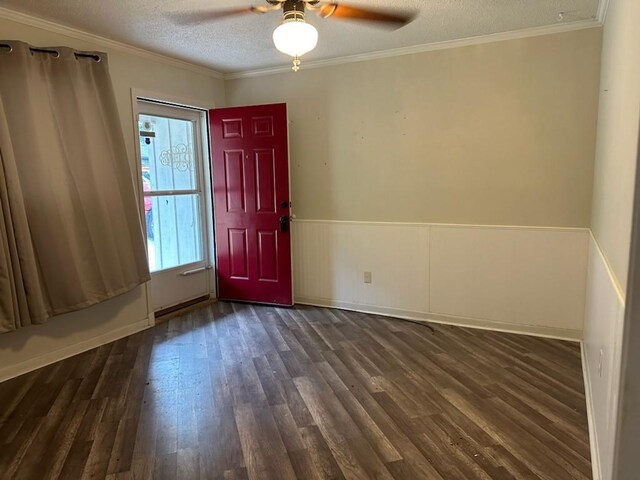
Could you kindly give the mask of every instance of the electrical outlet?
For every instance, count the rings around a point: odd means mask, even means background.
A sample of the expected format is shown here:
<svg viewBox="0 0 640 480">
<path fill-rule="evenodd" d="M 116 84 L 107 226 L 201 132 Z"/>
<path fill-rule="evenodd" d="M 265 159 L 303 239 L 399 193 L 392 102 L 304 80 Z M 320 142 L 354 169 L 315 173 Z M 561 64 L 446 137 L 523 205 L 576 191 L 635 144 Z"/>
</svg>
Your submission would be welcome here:
<svg viewBox="0 0 640 480">
<path fill-rule="evenodd" d="M 600 349 L 599 356 L 598 369 L 598 373 L 601 378 L 602 376 L 603 364 L 604 350 L 605 349 Z"/>
<path fill-rule="evenodd" d="M 372 273 L 370 272 L 364 272 L 364 283 L 371 284 L 372 282 Z"/>
</svg>

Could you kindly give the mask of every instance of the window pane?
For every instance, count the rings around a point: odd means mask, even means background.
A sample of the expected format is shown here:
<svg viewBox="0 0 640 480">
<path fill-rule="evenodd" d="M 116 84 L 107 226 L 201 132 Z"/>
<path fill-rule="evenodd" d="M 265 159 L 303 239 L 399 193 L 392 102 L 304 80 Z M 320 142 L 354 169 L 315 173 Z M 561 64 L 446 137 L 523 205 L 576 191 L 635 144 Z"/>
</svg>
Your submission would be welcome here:
<svg viewBox="0 0 640 480">
<path fill-rule="evenodd" d="M 140 136 L 140 148 L 141 152 L 143 184 L 145 191 L 190 190 L 197 190 L 197 185 L 195 168 L 194 143 L 194 132 L 193 123 L 189 121 L 146 115 L 139 115 L 139 127 L 141 132 L 150 132 L 156 136 Z"/>
<path fill-rule="evenodd" d="M 203 259 L 201 235 L 199 195 L 162 195 L 153 197 L 145 196 L 145 216 L 147 228 L 147 239 L 149 264 L 151 272 L 170 268 L 199 261 Z"/>
</svg>

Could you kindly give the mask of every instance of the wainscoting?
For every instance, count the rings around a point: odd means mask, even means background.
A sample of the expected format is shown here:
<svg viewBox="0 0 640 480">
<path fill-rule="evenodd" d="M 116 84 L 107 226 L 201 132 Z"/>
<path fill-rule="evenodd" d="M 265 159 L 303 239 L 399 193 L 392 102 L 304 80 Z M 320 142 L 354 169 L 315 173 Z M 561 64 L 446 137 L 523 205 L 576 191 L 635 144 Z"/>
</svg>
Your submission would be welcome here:
<svg viewBox="0 0 640 480">
<path fill-rule="evenodd" d="M 294 274 L 294 294 L 297 303 L 338 307 L 416 319 L 423 319 L 498 330 L 542 335 L 575 340 L 581 340 L 584 319 L 589 233 L 587 229 L 354 222 L 295 220 L 293 224 Z M 364 272 L 372 272 L 372 284 L 364 283 Z"/>
<path fill-rule="evenodd" d="M 583 347 L 583 367 L 585 375 L 585 387 L 588 406 L 592 447 L 592 463 L 594 471 L 594 480 L 608 480 L 612 478 L 613 450 L 617 413 L 620 372 L 621 348 L 625 303 L 624 296 L 606 260 L 595 239 L 591 236 L 589 246 L 589 256 L 587 290 L 586 313 Z"/>
</svg>

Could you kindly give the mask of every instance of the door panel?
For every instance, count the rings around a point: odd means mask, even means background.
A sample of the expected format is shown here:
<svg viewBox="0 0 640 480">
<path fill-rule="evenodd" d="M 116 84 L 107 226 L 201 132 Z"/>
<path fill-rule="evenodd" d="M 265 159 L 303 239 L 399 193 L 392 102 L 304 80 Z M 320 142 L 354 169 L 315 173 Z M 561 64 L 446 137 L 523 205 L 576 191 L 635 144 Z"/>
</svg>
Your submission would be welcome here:
<svg viewBox="0 0 640 480">
<path fill-rule="evenodd" d="M 255 151 L 256 190 L 256 196 L 257 200 L 256 211 L 259 213 L 276 213 L 276 206 L 275 199 L 276 195 L 275 162 L 274 150 Z"/>
<path fill-rule="evenodd" d="M 289 228 L 289 185 L 286 104 L 216 109 L 210 112 L 211 148 L 219 298 L 286 305 L 292 305 L 291 250 Z"/>
<path fill-rule="evenodd" d="M 244 151 L 241 150 L 237 151 L 224 151 L 225 161 L 225 174 L 226 206 L 227 212 L 245 212 L 246 197 L 245 186 L 246 181 L 244 173 Z"/>
<path fill-rule="evenodd" d="M 258 250 L 259 280 L 278 282 L 278 265 L 276 260 L 278 255 L 277 246 L 277 233 L 276 229 L 271 231 L 258 231 Z"/>
<path fill-rule="evenodd" d="M 228 228 L 229 246 L 229 253 L 228 257 L 229 263 L 229 276 L 233 279 L 240 279 L 245 280 L 249 278 L 248 267 L 249 262 L 248 259 L 247 229 Z"/>
</svg>

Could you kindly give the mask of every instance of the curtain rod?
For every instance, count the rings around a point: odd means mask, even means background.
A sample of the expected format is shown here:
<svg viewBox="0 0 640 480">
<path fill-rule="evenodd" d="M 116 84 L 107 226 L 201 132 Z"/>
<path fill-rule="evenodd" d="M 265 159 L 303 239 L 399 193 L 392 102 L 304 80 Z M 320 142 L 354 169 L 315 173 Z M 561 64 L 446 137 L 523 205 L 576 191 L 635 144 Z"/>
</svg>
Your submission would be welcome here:
<svg viewBox="0 0 640 480">
<path fill-rule="evenodd" d="M 33 53 L 42 53 L 51 54 L 57 57 L 60 55 L 58 51 L 53 49 L 38 48 L 34 47 L 30 47 L 29 50 Z M 88 53 L 74 52 L 75 58 L 90 58 L 97 62 L 101 62 L 101 58 L 98 54 Z M 7 44 L 0 44 L 0 48 L 8 49 L 10 53 L 13 49 L 11 45 Z"/>
</svg>

